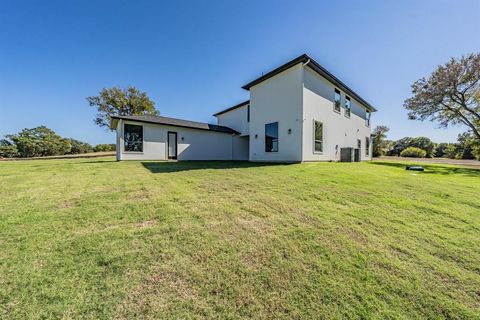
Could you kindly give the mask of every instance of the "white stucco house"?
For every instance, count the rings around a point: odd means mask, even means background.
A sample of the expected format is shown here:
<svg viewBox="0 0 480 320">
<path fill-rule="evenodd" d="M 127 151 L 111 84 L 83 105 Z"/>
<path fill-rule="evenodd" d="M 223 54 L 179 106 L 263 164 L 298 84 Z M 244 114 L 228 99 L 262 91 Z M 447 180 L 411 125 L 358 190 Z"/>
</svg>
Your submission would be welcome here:
<svg viewBox="0 0 480 320">
<path fill-rule="evenodd" d="M 112 116 L 111 126 L 117 132 L 117 160 L 243 160 L 267 162 L 344 161 L 358 161 L 371 159 L 370 127 L 371 113 L 377 110 L 346 85 L 307 55 L 302 55 L 250 82 L 241 88 L 249 91 L 250 99 L 214 114 L 217 119 L 217 124 L 209 124 L 159 116 Z"/>
</svg>

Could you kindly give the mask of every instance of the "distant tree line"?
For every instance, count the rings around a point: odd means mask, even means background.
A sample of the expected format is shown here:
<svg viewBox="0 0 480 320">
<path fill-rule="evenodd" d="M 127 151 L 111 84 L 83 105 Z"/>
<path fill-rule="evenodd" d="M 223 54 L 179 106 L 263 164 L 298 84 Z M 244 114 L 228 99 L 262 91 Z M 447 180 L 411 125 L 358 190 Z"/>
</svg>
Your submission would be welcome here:
<svg viewBox="0 0 480 320">
<path fill-rule="evenodd" d="M 19 133 L 6 135 L 3 139 L 0 139 L 0 157 L 9 158 L 22 158 L 76 154 L 105 151 L 115 151 L 115 144 L 99 144 L 94 147 L 85 142 L 70 138 L 63 138 L 50 129 L 45 126 L 40 126 L 35 128 L 21 130 Z"/>
<path fill-rule="evenodd" d="M 115 151 L 117 145 L 113 144 L 100 144 L 93 146 L 87 143 L 74 139 L 61 137 L 52 130 L 43 125 L 35 128 L 25 129 L 16 134 L 9 134 L 0 140 L 0 158 L 22 158 L 76 154 L 95 152 Z M 97 114 L 94 122 L 101 127 L 109 128 L 111 117 L 113 115 L 159 115 L 159 111 L 155 109 L 155 103 L 143 92 L 132 86 L 130 86 L 124 89 L 117 87 L 102 89 L 98 95 L 89 97 L 87 99 L 89 105 L 97 109 Z"/>
<path fill-rule="evenodd" d="M 436 143 L 426 137 L 405 137 L 395 141 L 386 139 L 389 128 L 385 126 L 378 126 L 372 131 L 373 149 L 373 156 L 376 157 L 388 155 L 389 156 L 414 157 L 441 157 L 455 159 L 475 159 L 480 160 L 480 142 L 475 135 L 469 132 L 463 133 L 458 136 L 456 143 Z"/>
</svg>

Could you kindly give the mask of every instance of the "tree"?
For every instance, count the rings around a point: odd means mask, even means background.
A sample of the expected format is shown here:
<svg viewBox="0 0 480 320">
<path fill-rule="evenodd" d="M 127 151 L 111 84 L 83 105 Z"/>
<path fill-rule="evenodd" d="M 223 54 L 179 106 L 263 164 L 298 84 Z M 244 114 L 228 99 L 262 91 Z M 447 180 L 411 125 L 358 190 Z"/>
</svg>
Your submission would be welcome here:
<svg viewBox="0 0 480 320">
<path fill-rule="evenodd" d="M 17 134 L 5 136 L 10 142 L 15 145 L 18 151 L 18 156 L 23 157 L 50 156 L 53 155 L 63 155 L 71 151 L 71 145 L 69 141 L 59 136 L 52 130 L 43 125 L 32 129 L 24 129 Z"/>
<path fill-rule="evenodd" d="M 436 148 L 435 150 L 434 157 L 445 157 L 447 156 L 446 153 L 447 148 L 452 144 L 450 143 L 439 143 Z"/>
<path fill-rule="evenodd" d="M 92 152 L 93 148 L 90 144 L 70 138 L 63 138 L 50 129 L 45 126 L 41 126 L 31 129 L 24 129 L 16 134 L 6 135 L 4 139 L 0 139 L 0 157 L 34 157 L 85 153 Z"/>
<path fill-rule="evenodd" d="M 374 128 L 371 138 L 372 136 L 372 138 L 373 143 L 372 148 L 373 157 L 377 157 L 385 155 L 387 153 L 389 146 L 389 141 L 385 138 L 387 138 L 387 133 L 390 129 L 386 126 L 378 126 Z"/>
<path fill-rule="evenodd" d="M 457 144 L 448 144 L 448 145 L 445 149 L 445 157 L 452 159 L 454 159 L 456 158 L 457 150 Z"/>
<path fill-rule="evenodd" d="M 389 150 L 387 154 L 391 156 L 400 156 L 400 153 L 405 149 L 410 146 L 413 139 L 414 138 L 409 137 L 405 137 L 403 138 L 393 142 L 392 144 L 392 148 Z"/>
<path fill-rule="evenodd" d="M 445 145 L 443 152 L 444 156 L 448 158 L 455 159 L 475 159 L 480 160 L 480 142 L 473 134 L 469 132 L 464 132 L 466 133 L 459 134 L 457 139 L 457 143 L 443 144 L 439 144 L 439 147 L 436 149 L 438 154 L 441 145 Z"/>
<path fill-rule="evenodd" d="M 408 147 L 416 147 L 425 151 L 426 153 L 426 157 L 433 157 L 436 146 L 435 143 L 428 138 L 426 137 L 416 137 L 411 139 L 410 144 L 409 142 Z"/>
<path fill-rule="evenodd" d="M 396 156 L 400 155 L 402 151 L 409 147 L 415 147 L 424 150 L 426 153 L 426 157 L 433 157 L 435 150 L 436 144 L 427 137 L 405 137 L 394 142 L 392 148 L 388 151 L 388 155 Z"/>
<path fill-rule="evenodd" d="M 100 152 L 115 151 L 116 149 L 116 145 L 114 144 L 99 144 L 94 147 L 94 152 Z"/>
<path fill-rule="evenodd" d="M 126 89 L 122 89 L 118 87 L 109 88 L 105 88 L 96 96 L 87 97 L 87 100 L 90 106 L 97 108 L 97 115 L 93 122 L 101 127 L 105 127 L 109 128 L 110 122 L 110 115 L 159 115 L 159 111 L 155 109 L 154 102 L 149 98 L 145 92 L 141 92 L 134 87 L 130 86 Z"/>
<path fill-rule="evenodd" d="M 1 139 L 0 142 L 0 158 L 10 158 L 17 157 L 18 155 L 18 151 L 15 144 L 9 139 Z"/>
<path fill-rule="evenodd" d="M 480 53 L 463 56 L 459 59 L 452 58 L 449 62 L 437 68 L 428 79 L 423 78 L 416 81 L 412 86 L 412 92 L 413 96 L 404 102 L 404 106 L 409 112 L 409 119 L 425 121 L 423 120 L 437 121 L 443 127 L 462 124 L 468 127 L 479 142 L 480 140 Z"/>
<path fill-rule="evenodd" d="M 480 140 L 479 142 L 471 133 L 467 132 L 465 133 L 459 134 L 457 138 L 457 150 L 456 155 L 455 157 L 459 159 L 474 159 L 476 158 L 474 149 L 475 150 L 480 144 Z"/>
<path fill-rule="evenodd" d="M 476 160 L 480 160 L 480 144 L 476 144 L 472 149 L 472 153 Z"/>
<path fill-rule="evenodd" d="M 90 144 L 83 142 L 70 138 L 67 139 L 71 146 L 70 154 L 77 154 L 93 152 L 93 148 Z"/>
<path fill-rule="evenodd" d="M 416 147 L 407 147 L 407 148 L 403 150 L 400 154 L 401 157 L 407 157 L 422 158 L 426 157 L 426 151 L 420 148 Z"/>
</svg>

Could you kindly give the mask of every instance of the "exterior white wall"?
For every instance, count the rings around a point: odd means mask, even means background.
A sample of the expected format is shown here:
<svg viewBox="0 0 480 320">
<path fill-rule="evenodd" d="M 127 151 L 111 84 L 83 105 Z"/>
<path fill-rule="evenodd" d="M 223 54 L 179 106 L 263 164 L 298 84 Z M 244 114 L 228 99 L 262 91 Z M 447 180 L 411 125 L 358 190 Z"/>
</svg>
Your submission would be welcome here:
<svg viewBox="0 0 480 320">
<path fill-rule="evenodd" d="M 233 160 L 249 161 L 249 137 L 247 136 L 234 136 L 232 137 L 233 149 Z"/>
<path fill-rule="evenodd" d="M 249 161 L 257 161 L 302 162 L 302 101 L 303 89 L 302 82 L 303 76 L 302 65 L 301 63 L 272 77 L 250 88 L 250 154 Z M 274 122 L 278 122 L 278 131 L 279 137 L 278 148 L 278 152 L 265 152 L 265 125 Z M 290 128 L 292 133 L 287 133 Z"/>
<path fill-rule="evenodd" d="M 366 108 L 351 96 L 351 113 L 350 118 L 346 117 L 344 106 L 346 93 L 341 90 L 341 109 L 340 113 L 334 111 L 334 91 L 336 87 L 328 81 L 307 67 L 304 70 L 303 107 L 303 161 L 317 161 L 340 160 L 340 149 L 346 147 L 357 148 L 357 139 L 361 139 L 361 145 L 360 160 L 371 160 L 371 143 L 368 157 L 365 150 L 366 137 L 370 137 L 370 127 L 366 125 L 365 121 L 366 113 Z M 314 153 L 314 120 L 319 121 L 323 123 L 323 153 Z"/>
<path fill-rule="evenodd" d="M 235 155 L 233 150 L 234 144 L 233 140 L 238 137 L 231 134 L 212 131 L 170 126 L 165 125 L 145 123 L 132 121 L 118 121 L 122 123 L 117 129 L 118 141 L 117 148 L 119 151 L 119 160 L 167 160 L 167 147 L 168 131 L 177 132 L 177 148 L 178 160 L 237 160 L 233 158 L 246 158 L 246 154 L 241 152 L 241 148 Z M 143 126 L 143 152 L 125 152 L 124 148 L 123 125 L 124 123 L 140 125 Z"/>
<path fill-rule="evenodd" d="M 249 123 L 247 120 L 248 104 L 240 107 L 222 114 L 216 116 L 217 118 L 217 124 L 219 125 L 228 127 L 237 131 L 242 135 L 249 135 Z"/>
</svg>

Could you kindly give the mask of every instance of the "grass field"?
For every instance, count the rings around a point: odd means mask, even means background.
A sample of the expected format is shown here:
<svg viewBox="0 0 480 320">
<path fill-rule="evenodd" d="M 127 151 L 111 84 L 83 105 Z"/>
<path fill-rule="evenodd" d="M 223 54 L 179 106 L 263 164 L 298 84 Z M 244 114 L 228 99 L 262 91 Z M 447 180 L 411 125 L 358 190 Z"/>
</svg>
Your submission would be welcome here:
<svg viewBox="0 0 480 320">
<path fill-rule="evenodd" d="M 112 158 L 0 162 L 0 319 L 51 319 L 214 318 L 308 319 L 312 318 L 387 319 L 441 318 L 480 319 L 480 170 L 428 165 L 423 173 L 405 171 L 403 164 L 392 162 L 354 163 L 317 163 L 282 165 L 218 162 L 172 163 L 150 162 L 117 162 Z"/>
</svg>

